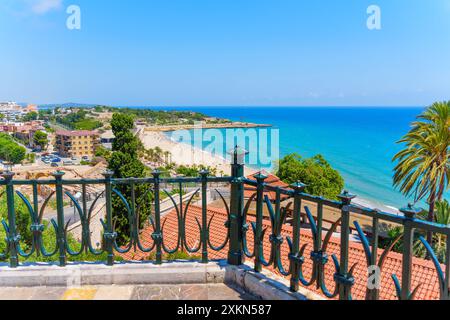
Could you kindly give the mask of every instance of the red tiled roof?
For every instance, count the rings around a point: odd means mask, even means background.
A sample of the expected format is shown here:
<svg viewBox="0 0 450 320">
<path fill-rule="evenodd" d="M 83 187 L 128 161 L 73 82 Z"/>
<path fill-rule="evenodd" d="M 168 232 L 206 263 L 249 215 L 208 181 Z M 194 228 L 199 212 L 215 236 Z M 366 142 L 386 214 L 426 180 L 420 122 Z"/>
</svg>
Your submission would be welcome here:
<svg viewBox="0 0 450 320">
<path fill-rule="evenodd" d="M 42 130 L 46 129 L 43 126 L 39 125 L 31 125 L 25 124 L 27 125 L 19 126 L 16 129 L 16 131 L 21 133 L 26 132 Z"/>
<path fill-rule="evenodd" d="M 439 285 L 437 275 L 432 262 L 422 259 L 414 258 L 412 272 L 412 289 L 421 284 L 415 297 L 418 300 L 439 300 Z M 354 273 L 355 283 L 352 289 L 352 297 L 356 300 L 365 300 L 367 277 L 367 264 L 363 246 L 356 242 L 350 242 L 349 253 L 349 265 L 357 264 Z M 397 300 L 396 294 L 391 275 L 396 274 L 401 282 L 402 255 L 392 251 L 387 257 L 382 272 L 382 277 L 380 293 L 380 300 Z M 210 238 L 213 245 L 220 246 L 226 238 L 227 231 L 225 227 L 227 216 L 224 209 L 214 208 L 208 208 L 208 219 L 214 216 L 210 231 Z M 195 217 L 201 221 L 201 208 L 197 206 L 191 206 L 188 211 L 186 225 L 186 237 L 188 245 L 192 248 L 198 246 L 200 237 Z M 176 246 L 178 230 L 177 213 L 173 211 L 161 220 L 164 222 L 164 243 L 168 248 L 172 249 Z M 340 247 L 340 238 L 332 237 L 327 249 L 330 259 L 325 268 L 325 280 L 329 291 L 333 293 L 335 284 L 333 278 L 335 271 L 334 266 L 331 260 L 331 255 L 335 254 L 339 259 Z M 312 271 L 312 262 L 309 258 L 313 245 L 313 238 L 310 230 L 302 228 L 301 233 L 300 246 L 308 244 L 304 253 L 305 261 L 303 268 L 304 277 L 310 279 Z M 271 228 L 270 222 L 265 220 L 262 228 L 268 228 L 264 241 L 264 252 L 265 260 L 269 259 L 271 245 L 268 238 Z M 127 260 L 145 260 L 150 254 L 137 251 L 121 255 Z M 151 237 L 153 230 L 151 226 L 141 232 L 141 242 L 148 247 L 153 243 Z M 227 258 L 228 246 L 219 252 L 208 249 L 209 259 L 214 260 Z M 289 263 L 288 259 L 289 249 L 285 240 L 281 247 L 281 253 L 283 266 L 287 271 Z M 248 249 L 253 251 L 253 234 L 251 228 L 247 235 Z M 281 235 L 292 237 L 292 227 L 284 224 Z M 308 288 L 320 294 L 320 290 L 316 290 L 315 285 Z M 254 221 L 254 217 L 248 216 L 249 221 Z"/>
<path fill-rule="evenodd" d="M 97 135 L 99 134 L 95 131 L 82 130 L 76 131 L 66 131 L 62 130 L 56 132 L 56 135 L 69 136 L 73 137 L 78 136 L 90 136 Z"/>
<path fill-rule="evenodd" d="M 273 174 L 265 172 L 266 171 L 261 171 L 247 177 L 247 179 L 255 180 L 255 176 L 261 173 L 268 177 L 263 181 L 267 184 L 274 187 L 286 188 L 290 186 L 289 185 L 281 180 L 280 178 Z M 251 198 L 252 195 L 256 193 L 256 187 L 246 185 L 244 188 L 244 198 L 249 199 L 247 198 Z M 268 196 L 270 201 L 275 201 L 276 197 L 276 192 L 272 191 L 265 191 L 264 194 Z M 286 197 L 287 196 L 281 195 L 281 199 L 285 199 Z"/>
</svg>

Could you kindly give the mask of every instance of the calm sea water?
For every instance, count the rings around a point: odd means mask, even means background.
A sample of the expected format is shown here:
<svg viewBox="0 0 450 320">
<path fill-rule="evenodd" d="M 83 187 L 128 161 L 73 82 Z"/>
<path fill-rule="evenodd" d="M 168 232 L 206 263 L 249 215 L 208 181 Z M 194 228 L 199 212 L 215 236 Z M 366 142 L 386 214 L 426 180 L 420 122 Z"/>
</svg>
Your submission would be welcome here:
<svg viewBox="0 0 450 320">
<path fill-rule="evenodd" d="M 331 164 L 335 168 L 340 171 L 346 181 L 346 188 L 368 202 L 372 205 L 383 207 L 387 206 L 399 208 L 405 205 L 409 201 L 402 194 L 394 189 L 392 185 L 393 167 L 392 158 L 402 147 L 396 143 L 409 129 L 411 122 L 425 109 L 419 107 L 397 108 L 291 108 L 277 107 L 251 108 L 193 108 L 177 108 L 177 109 L 198 111 L 213 116 L 240 121 L 272 124 L 279 129 L 280 139 L 280 157 L 295 152 L 307 158 L 321 153 Z"/>
</svg>

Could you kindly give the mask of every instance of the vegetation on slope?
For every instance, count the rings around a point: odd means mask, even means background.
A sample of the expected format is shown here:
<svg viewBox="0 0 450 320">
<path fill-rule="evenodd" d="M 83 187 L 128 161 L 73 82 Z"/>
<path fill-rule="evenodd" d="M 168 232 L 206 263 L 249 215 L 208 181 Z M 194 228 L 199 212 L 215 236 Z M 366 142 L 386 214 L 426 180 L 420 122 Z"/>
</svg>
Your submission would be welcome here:
<svg viewBox="0 0 450 320">
<path fill-rule="evenodd" d="M 26 149 L 15 142 L 13 138 L 9 135 L 4 133 L 0 133 L 0 159 L 4 161 L 11 162 L 15 164 L 21 163 L 25 159 L 26 153 Z"/>
</svg>

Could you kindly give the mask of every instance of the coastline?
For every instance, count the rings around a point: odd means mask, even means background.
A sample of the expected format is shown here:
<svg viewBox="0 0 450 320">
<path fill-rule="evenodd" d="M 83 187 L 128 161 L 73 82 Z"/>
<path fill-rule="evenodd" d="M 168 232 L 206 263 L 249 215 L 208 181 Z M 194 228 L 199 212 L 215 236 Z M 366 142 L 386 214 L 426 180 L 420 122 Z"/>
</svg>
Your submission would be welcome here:
<svg viewBox="0 0 450 320">
<path fill-rule="evenodd" d="M 140 137 L 146 148 L 154 148 L 158 146 L 163 150 L 171 153 L 173 162 L 179 165 L 190 165 L 194 164 L 207 166 L 217 168 L 217 175 L 229 175 L 231 171 L 231 166 L 229 161 L 224 158 L 186 143 L 173 141 L 166 135 L 164 130 L 146 130 L 147 127 L 142 130 Z M 357 197 L 353 202 L 354 204 L 373 209 L 378 209 L 391 214 L 401 214 L 398 209 L 372 200 Z M 257 168 L 253 168 L 250 166 L 245 166 L 245 177 L 254 174 L 259 171 Z"/>
<path fill-rule="evenodd" d="M 192 124 L 180 125 L 176 125 L 154 126 L 148 126 L 143 129 L 146 131 L 165 132 L 169 132 L 181 130 L 192 130 L 197 129 L 200 127 L 203 129 L 227 129 L 250 128 L 268 128 L 273 127 L 273 125 L 267 124 L 261 124 L 242 122 L 232 122 L 228 123 L 212 124 L 205 123 L 190 125 Z"/>
<path fill-rule="evenodd" d="M 217 168 L 217 175 L 229 175 L 231 171 L 231 163 L 226 159 L 218 155 L 214 155 L 204 150 L 202 150 L 187 143 L 175 142 L 167 137 L 164 133 L 165 131 L 143 130 L 140 136 L 143 143 L 146 148 L 151 148 L 160 147 L 162 150 L 171 152 L 171 160 L 178 165 L 185 165 L 185 166 L 194 164 L 207 166 Z M 245 175 L 247 176 L 255 173 L 259 170 L 249 167 L 245 167 Z"/>
</svg>

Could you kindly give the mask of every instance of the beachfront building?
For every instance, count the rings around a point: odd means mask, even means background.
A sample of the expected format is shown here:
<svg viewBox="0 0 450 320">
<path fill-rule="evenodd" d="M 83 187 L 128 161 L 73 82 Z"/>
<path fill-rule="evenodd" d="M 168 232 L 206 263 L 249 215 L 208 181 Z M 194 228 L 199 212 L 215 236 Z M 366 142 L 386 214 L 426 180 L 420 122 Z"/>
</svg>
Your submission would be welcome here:
<svg viewBox="0 0 450 320">
<path fill-rule="evenodd" d="M 34 112 L 38 112 L 38 108 L 37 105 L 31 104 L 28 105 L 22 110 L 26 113 Z"/>
<path fill-rule="evenodd" d="M 1 119 L 3 123 L 12 123 L 18 125 L 22 118 L 22 117 L 31 112 L 38 112 L 37 106 L 31 104 L 24 107 L 14 102 L 0 102 L 0 114 L 2 115 Z"/>
<path fill-rule="evenodd" d="M 85 130 L 81 131 L 57 131 L 56 134 L 55 147 L 59 154 L 64 157 L 82 157 L 86 156 L 92 158 L 95 154 L 96 149 L 100 143 L 100 136 L 98 132 L 94 131 L 88 131 Z"/>
<path fill-rule="evenodd" d="M 23 116 L 24 112 L 24 111 L 21 106 L 14 102 L 0 102 L 0 114 L 2 114 L 4 119 L 8 122 L 11 122 L 16 121 L 21 117 Z"/>
</svg>

